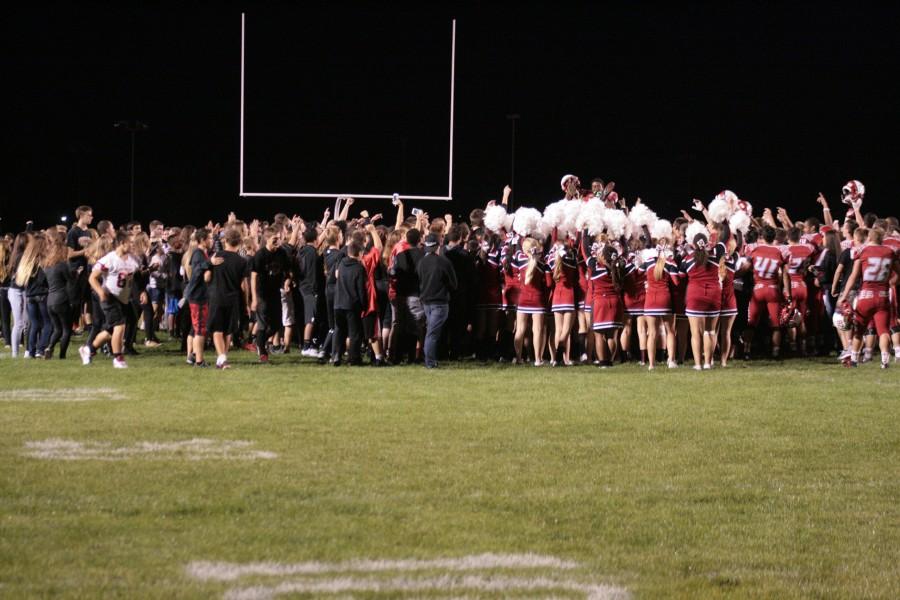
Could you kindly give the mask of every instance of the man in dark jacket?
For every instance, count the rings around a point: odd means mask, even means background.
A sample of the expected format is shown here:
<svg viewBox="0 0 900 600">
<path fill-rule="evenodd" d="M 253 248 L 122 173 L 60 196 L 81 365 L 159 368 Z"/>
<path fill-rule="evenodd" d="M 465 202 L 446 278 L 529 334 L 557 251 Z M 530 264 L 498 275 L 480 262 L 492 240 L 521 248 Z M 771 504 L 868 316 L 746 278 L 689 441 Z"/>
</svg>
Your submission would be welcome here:
<svg viewBox="0 0 900 600">
<path fill-rule="evenodd" d="M 450 311 L 448 325 L 451 358 L 459 360 L 472 352 L 469 342 L 469 325 L 474 323 L 474 311 L 476 290 L 476 269 L 473 257 L 466 249 L 469 232 L 468 226 L 463 223 L 453 223 L 446 238 L 447 243 L 444 254 L 453 267 L 457 282 L 457 289 L 451 293 L 449 307 Z"/>
<path fill-rule="evenodd" d="M 356 242 L 351 242 L 347 247 L 347 256 L 343 258 L 338 266 L 334 302 L 335 331 L 332 340 L 332 357 L 334 366 L 340 366 L 344 350 L 345 339 L 349 336 L 350 340 L 349 355 L 349 365 L 361 365 L 360 351 L 363 339 L 362 328 L 362 314 L 368 305 L 366 286 L 367 275 L 364 267 L 359 259 L 361 248 Z"/>
<path fill-rule="evenodd" d="M 452 264 L 447 258 L 436 253 L 440 243 L 439 235 L 429 234 L 425 239 L 425 253 L 416 267 L 419 283 L 419 296 L 424 307 L 426 322 L 426 332 L 424 346 L 425 365 L 427 369 L 437 367 L 437 348 L 443 327 L 448 318 L 450 296 L 457 286 L 457 281 Z"/>
</svg>

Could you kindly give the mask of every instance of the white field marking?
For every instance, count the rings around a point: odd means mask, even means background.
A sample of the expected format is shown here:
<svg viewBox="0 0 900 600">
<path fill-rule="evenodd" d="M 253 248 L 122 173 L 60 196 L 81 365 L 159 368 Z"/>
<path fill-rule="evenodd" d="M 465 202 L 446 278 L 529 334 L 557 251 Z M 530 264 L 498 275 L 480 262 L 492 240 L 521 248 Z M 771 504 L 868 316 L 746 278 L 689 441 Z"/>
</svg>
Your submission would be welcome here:
<svg viewBox="0 0 900 600">
<path fill-rule="evenodd" d="M 33 388 L 29 389 L 0 390 L 0 401 L 25 401 L 48 402 L 83 402 L 95 400 L 125 400 L 125 395 L 115 388 Z"/>
<path fill-rule="evenodd" d="M 237 563 L 196 561 L 187 565 L 186 570 L 188 576 L 200 580 L 233 581 L 245 576 L 272 576 L 313 575 L 338 572 L 368 572 L 432 570 L 461 571 L 484 569 L 517 568 L 538 568 L 571 569 L 578 567 L 578 563 L 562 560 L 556 557 L 531 554 L 495 554 L 487 553 L 457 558 L 443 558 L 428 560 L 403 559 L 399 560 L 381 560 L 361 559 L 335 563 L 311 562 L 288 564 L 269 562 L 248 563 L 244 564 Z"/>
<path fill-rule="evenodd" d="M 109 461 L 124 460 L 132 458 L 206 460 L 210 459 L 237 460 L 273 459 L 277 457 L 276 453 L 251 449 L 255 442 L 240 440 L 216 440 L 197 438 L 189 440 L 164 442 L 141 441 L 129 446 L 114 447 L 111 443 L 94 441 L 80 442 L 72 440 L 56 439 L 26 442 L 24 455 L 32 458 L 62 460 L 98 460 Z"/>
<path fill-rule="evenodd" d="M 544 577 L 529 578 L 470 575 L 445 575 L 439 577 L 416 579 L 402 578 L 384 579 L 340 577 L 324 580 L 305 580 L 286 582 L 273 586 L 256 586 L 231 589 L 224 596 L 225 600 L 270 600 L 280 595 L 297 593 L 318 594 L 335 594 L 345 592 L 377 593 L 382 592 L 404 592 L 473 590 L 505 594 L 520 593 L 531 593 L 541 590 L 555 590 L 582 593 L 586 600 L 622 600 L 630 598 L 628 591 L 620 587 L 602 584 L 590 584 Z"/>
</svg>

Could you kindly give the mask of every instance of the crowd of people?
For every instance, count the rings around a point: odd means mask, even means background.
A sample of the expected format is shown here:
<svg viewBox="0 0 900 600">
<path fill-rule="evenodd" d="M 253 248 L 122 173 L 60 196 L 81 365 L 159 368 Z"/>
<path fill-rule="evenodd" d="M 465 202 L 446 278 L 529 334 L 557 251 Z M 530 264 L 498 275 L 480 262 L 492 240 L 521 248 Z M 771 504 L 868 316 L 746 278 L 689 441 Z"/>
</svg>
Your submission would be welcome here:
<svg viewBox="0 0 900 600">
<path fill-rule="evenodd" d="M 103 352 L 117 369 L 129 366 L 126 357 L 139 354 L 139 336 L 145 349 L 161 345 L 160 332 L 179 342 L 187 363 L 202 369 L 211 353 L 218 369 L 230 369 L 229 352 L 248 349 L 264 364 L 274 355 L 296 352 L 322 364 L 387 366 L 407 362 L 435 368 L 441 359 L 560 366 L 587 364 L 607 368 L 622 361 L 677 369 L 690 356 L 696 371 L 727 366 L 733 358 L 836 355 L 848 368 L 872 359 L 877 345 L 883 369 L 900 357 L 900 328 L 896 297 L 900 262 L 900 229 L 896 218 L 862 212 L 864 185 L 850 180 L 840 194 L 846 215 L 833 215 L 822 193 L 812 216 L 795 222 L 782 207 L 754 216 L 752 205 L 726 189 L 706 205 L 698 200 L 671 221 L 661 218 L 639 199 L 631 205 L 603 180 L 594 178 L 588 191 L 573 174 L 560 181 L 563 198 L 543 208 L 509 209 L 510 187 L 504 189 L 502 199 L 470 212 L 468 222 L 431 216 L 396 199 L 393 224 L 364 210 L 351 214 L 354 198 L 342 198 L 317 221 L 277 213 L 271 222 L 241 221 L 232 212 L 225 222 L 198 227 L 131 222 L 117 228 L 107 219 L 95 223 L 92 207 L 78 206 L 72 226 L 27 231 L 0 239 L 0 301 L 3 336 L 14 358 L 66 359 L 74 335 L 81 341 L 77 354 L 86 366 Z"/>
</svg>

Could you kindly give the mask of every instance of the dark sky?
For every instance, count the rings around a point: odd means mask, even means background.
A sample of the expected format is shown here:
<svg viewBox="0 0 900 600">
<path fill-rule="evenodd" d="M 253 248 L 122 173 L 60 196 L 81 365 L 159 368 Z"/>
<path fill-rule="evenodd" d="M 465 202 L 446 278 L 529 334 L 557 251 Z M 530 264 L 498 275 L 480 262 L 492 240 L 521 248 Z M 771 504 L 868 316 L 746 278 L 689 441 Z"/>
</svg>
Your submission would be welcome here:
<svg viewBox="0 0 900 600">
<path fill-rule="evenodd" d="M 450 18 L 458 19 L 454 199 L 451 204 L 417 203 L 431 212 L 463 213 L 497 195 L 510 178 L 510 113 L 517 113 L 515 202 L 540 206 L 559 198 L 558 180 L 566 172 L 615 180 L 625 197 L 640 196 L 659 212 L 671 217 L 695 196 L 707 200 L 726 186 L 755 205 L 792 207 L 795 218 L 813 212 L 816 193 L 823 190 L 835 205 L 841 184 L 852 177 L 865 182 L 870 209 L 896 215 L 900 149 L 900 8 L 860 3 L 743 4 L 632 3 L 615 7 L 579 5 L 539 6 L 388 8 L 349 3 L 310 8 L 248 6 L 246 190 L 445 194 L 447 171 Z M 93 205 L 97 218 L 128 219 L 130 136 L 112 126 L 119 119 L 140 119 L 151 126 L 136 139 L 136 218 L 199 223 L 234 210 L 242 217 L 267 218 L 279 210 L 315 218 L 329 201 L 238 197 L 240 12 L 235 5 L 195 8 L 85 5 L 12 12 L 4 20 L 7 167 L 0 198 L 3 231 L 19 228 L 27 216 L 45 226 L 83 202 Z M 389 201 L 370 201 L 363 206 L 388 211 Z"/>
</svg>

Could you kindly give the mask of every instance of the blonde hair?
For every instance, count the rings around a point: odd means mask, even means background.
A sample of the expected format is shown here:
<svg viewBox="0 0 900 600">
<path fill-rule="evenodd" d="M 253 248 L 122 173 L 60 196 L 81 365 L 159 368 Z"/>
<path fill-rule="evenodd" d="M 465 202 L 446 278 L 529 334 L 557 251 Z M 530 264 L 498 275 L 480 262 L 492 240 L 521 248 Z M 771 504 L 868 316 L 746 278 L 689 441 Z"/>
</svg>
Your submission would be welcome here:
<svg viewBox="0 0 900 600">
<path fill-rule="evenodd" d="M 45 248 L 43 260 L 41 266 L 47 268 L 63 261 L 67 260 L 67 247 L 65 244 L 65 239 L 61 233 L 56 231 L 47 232 L 46 239 L 47 244 Z"/>
<path fill-rule="evenodd" d="M 93 265 L 101 258 L 113 250 L 114 241 L 106 236 L 99 236 L 87 247 L 85 254 L 88 260 L 89 264 Z"/>
<path fill-rule="evenodd" d="M 5 281 L 7 277 L 8 273 L 8 267 L 7 262 L 9 258 L 9 253 L 8 244 L 4 241 L 0 240 L 0 282 Z"/>
<path fill-rule="evenodd" d="M 533 251 L 541 247 L 540 243 L 536 239 L 528 237 L 522 243 L 523 252 L 525 252 L 528 257 L 528 262 L 525 274 L 525 284 L 528 285 L 531 283 L 537 264 L 537 259 Z"/>
<path fill-rule="evenodd" d="M 41 261 L 46 243 L 44 234 L 40 233 L 36 233 L 29 242 L 24 251 L 16 272 L 15 281 L 16 285 L 20 287 L 24 287 L 40 266 Z"/>
<path fill-rule="evenodd" d="M 192 234 L 190 240 L 181 260 L 181 265 L 184 271 L 186 280 L 190 280 L 192 271 L 190 264 L 192 255 L 198 247 L 198 242 Z"/>
<path fill-rule="evenodd" d="M 147 254 L 149 250 L 149 236 L 145 233 L 141 232 L 133 236 L 132 243 L 132 254 L 139 257 Z"/>
<path fill-rule="evenodd" d="M 660 249 L 653 272 L 654 279 L 657 281 L 661 281 L 665 274 L 665 269 L 666 257 L 664 252 Z M 663 242 L 669 242 L 668 238 L 663 237 L 658 239 L 657 243 L 661 246 Z"/>
</svg>

